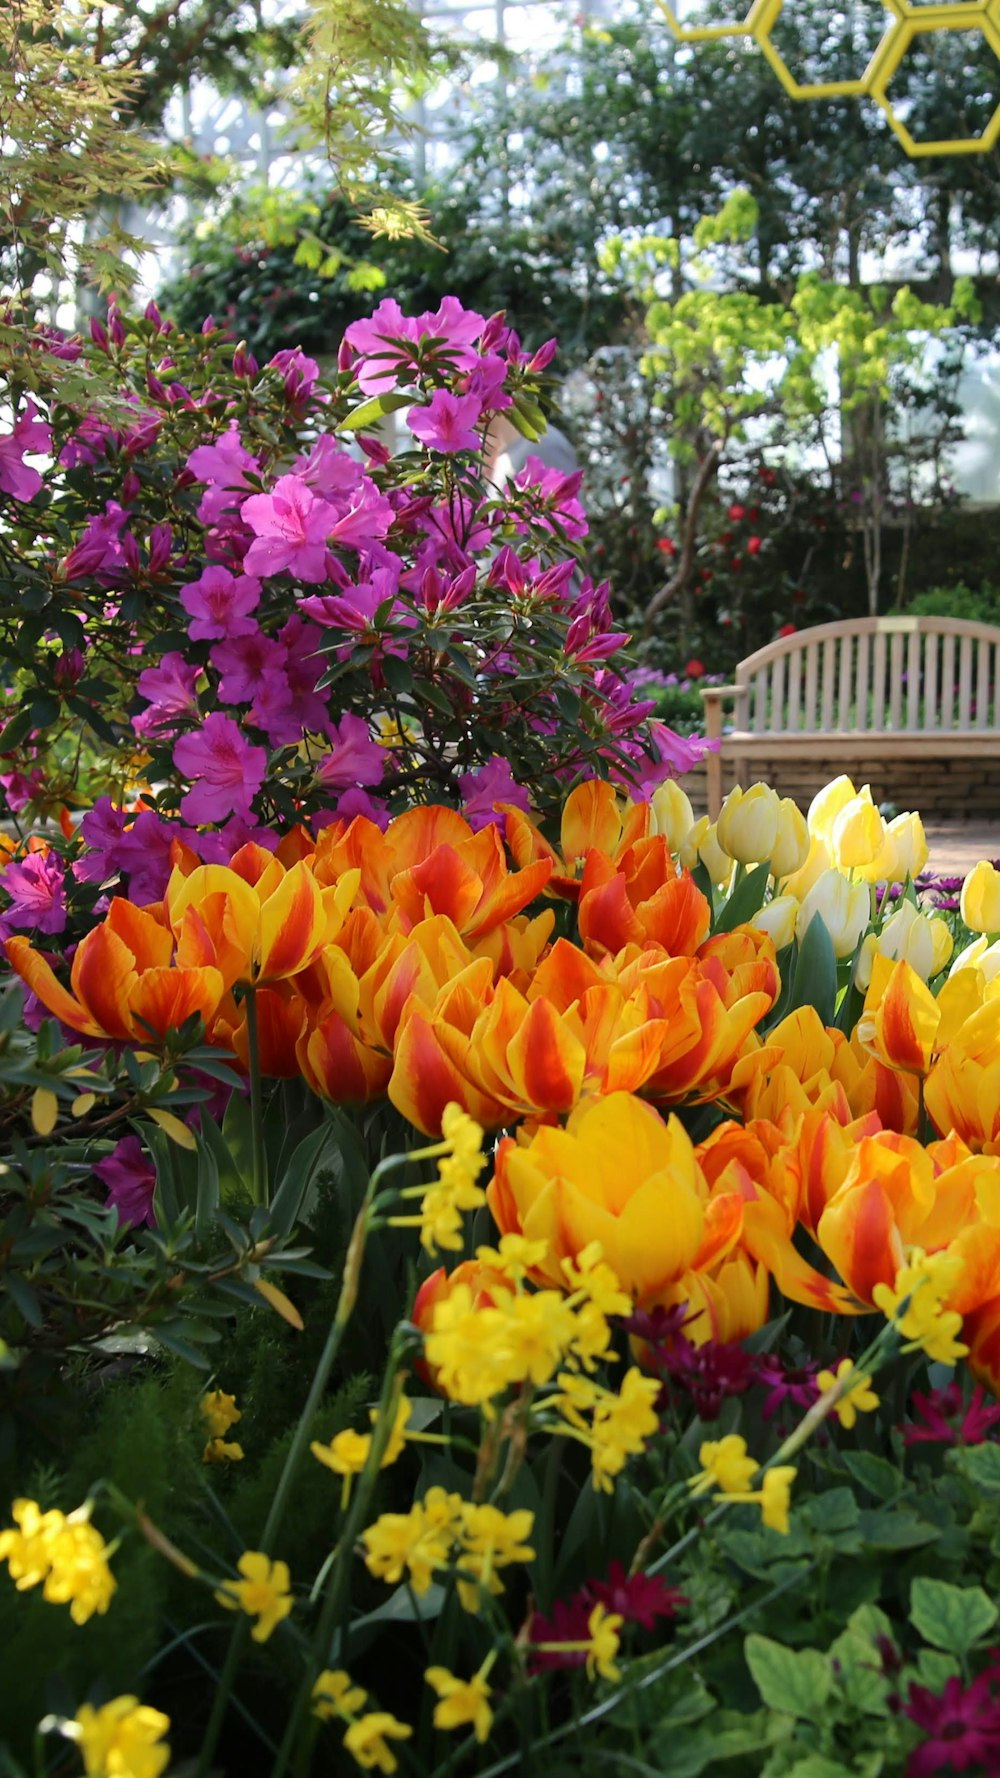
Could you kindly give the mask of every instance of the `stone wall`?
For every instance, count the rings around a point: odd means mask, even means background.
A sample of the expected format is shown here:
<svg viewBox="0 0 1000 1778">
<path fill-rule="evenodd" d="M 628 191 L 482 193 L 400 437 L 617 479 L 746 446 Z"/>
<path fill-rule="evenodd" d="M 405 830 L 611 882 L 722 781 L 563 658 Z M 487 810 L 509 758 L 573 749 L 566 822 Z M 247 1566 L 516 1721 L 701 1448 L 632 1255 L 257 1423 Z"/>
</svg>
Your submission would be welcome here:
<svg viewBox="0 0 1000 1778">
<path fill-rule="evenodd" d="M 796 759 L 787 753 L 770 760 L 758 759 L 751 764 L 752 780 L 761 779 L 773 785 L 782 796 L 790 796 L 805 811 L 814 795 L 832 779 L 846 771 L 859 787 L 869 782 L 875 802 L 891 802 L 899 810 L 916 809 L 923 817 L 950 818 L 1000 819 L 1000 759 L 936 758 L 893 760 L 888 741 L 884 753 L 869 743 L 855 756 L 832 756 L 828 759 Z M 704 766 L 685 776 L 683 784 L 697 815 L 708 808 Z M 734 778 L 732 762 L 723 760 L 723 792 L 732 787 Z"/>
</svg>

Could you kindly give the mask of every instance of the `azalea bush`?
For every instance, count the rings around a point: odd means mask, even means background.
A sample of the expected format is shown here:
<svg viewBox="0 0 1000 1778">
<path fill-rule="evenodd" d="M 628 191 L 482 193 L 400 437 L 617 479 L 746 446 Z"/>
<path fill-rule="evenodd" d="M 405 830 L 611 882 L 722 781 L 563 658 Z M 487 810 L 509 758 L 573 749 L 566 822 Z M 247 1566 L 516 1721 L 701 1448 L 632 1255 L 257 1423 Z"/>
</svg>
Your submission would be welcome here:
<svg viewBox="0 0 1000 1778">
<path fill-rule="evenodd" d="M 504 325 L 451 304 L 414 318 L 389 303 L 350 332 L 329 383 L 297 352 L 261 368 L 214 331 L 181 340 L 156 311 L 130 322 L 114 306 L 89 347 L 43 334 L 26 345 L 23 392 L 3 448 L 8 830 L 2 889 L 0 1272 L 0 1590 L 6 1770 L 155 1778 L 163 1771 L 499 1773 L 662 1769 L 667 1734 L 672 1772 L 803 1778 L 994 1769 L 1000 1746 L 996 1565 L 1000 1539 L 1000 871 L 977 865 L 950 910 L 917 892 L 928 853 L 918 814 L 885 820 L 866 789 L 839 778 L 803 813 L 763 783 L 731 792 L 717 824 L 696 815 L 678 776 L 700 749 L 659 724 L 588 570 L 576 482 L 533 465 L 502 495 L 485 472 L 484 433 L 497 410 L 534 432 L 548 348 L 528 354 Z M 391 458 L 369 429 L 397 410 L 412 447 Z"/>
</svg>

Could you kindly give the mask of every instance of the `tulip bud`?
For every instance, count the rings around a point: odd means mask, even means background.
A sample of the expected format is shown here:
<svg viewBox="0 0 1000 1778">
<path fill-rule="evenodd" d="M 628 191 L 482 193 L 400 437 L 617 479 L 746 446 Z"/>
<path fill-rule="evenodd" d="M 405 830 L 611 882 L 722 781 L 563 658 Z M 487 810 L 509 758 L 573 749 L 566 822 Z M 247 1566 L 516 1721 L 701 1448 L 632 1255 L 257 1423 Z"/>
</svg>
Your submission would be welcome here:
<svg viewBox="0 0 1000 1778">
<path fill-rule="evenodd" d="M 762 906 L 749 922 L 753 927 L 766 933 L 771 937 L 777 950 L 781 950 L 791 944 L 795 938 L 799 904 L 795 897 L 790 895 L 781 895 Z"/>
<path fill-rule="evenodd" d="M 967 876 L 962 888 L 960 904 L 961 917 L 971 931 L 981 933 L 1000 933 L 1000 872 L 988 861 L 980 861 Z"/>
<path fill-rule="evenodd" d="M 704 866 L 714 887 L 727 888 L 733 873 L 733 860 L 719 847 L 716 828 L 705 815 L 701 817 L 691 828 L 683 840 L 679 849 L 679 859 L 683 869 L 691 871 L 700 863 Z"/>
<path fill-rule="evenodd" d="M 746 791 L 737 786 L 725 799 L 717 824 L 717 842 L 724 852 L 745 866 L 770 858 L 778 837 L 779 817 L 779 800 L 776 792 L 769 786 L 759 782 Z"/>
<path fill-rule="evenodd" d="M 776 880 L 797 873 L 805 864 L 810 850 L 810 836 L 805 818 L 791 798 L 782 798 L 779 803 L 779 814 L 777 840 L 770 856 L 771 872 Z"/>
<path fill-rule="evenodd" d="M 675 780 L 667 780 L 653 792 L 650 802 L 652 819 L 651 832 L 666 837 L 671 851 L 676 853 L 693 826 L 694 818 L 690 800 Z"/>
<path fill-rule="evenodd" d="M 953 976 L 961 970 L 972 968 L 976 968 L 981 972 L 986 983 L 993 981 L 1000 973 L 1000 939 L 990 945 L 983 934 L 965 947 L 954 960 L 949 975 Z"/>
<path fill-rule="evenodd" d="M 822 874 L 831 867 L 832 863 L 830 852 L 825 842 L 817 838 L 813 838 L 805 861 L 801 868 L 782 882 L 782 893 L 794 895 L 800 902 Z"/>
<path fill-rule="evenodd" d="M 807 815 L 807 822 L 810 833 L 814 838 L 822 838 L 829 846 L 834 821 L 842 808 L 858 794 L 853 783 L 847 775 L 842 775 L 829 784 L 814 797 Z"/>
<path fill-rule="evenodd" d="M 889 917 L 876 937 L 877 952 L 894 962 L 906 961 L 925 982 L 941 971 L 949 961 L 953 945 L 950 932 L 944 921 L 921 914 L 913 902 L 904 899 Z"/>
<path fill-rule="evenodd" d="M 915 879 L 926 867 L 929 855 L 929 848 L 921 819 L 918 813 L 906 812 L 895 817 L 886 827 L 886 851 L 891 850 L 892 877 L 886 872 L 884 880 L 904 882 L 907 875 Z"/>
<path fill-rule="evenodd" d="M 822 918 L 832 941 L 835 954 L 839 959 L 852 955 L 869 922 L 871 909 L 869 888 L 864 882 L 852 883 L 837 869 L 828 869 L 819 876 L 801 903 L 797 923 L 797 937 L 802 940 L 811 922 L 817 915 Z"/>
<path fill-rule="evenodd" d="M 870 866 L 882 851 L 885 841 L 885 822 L 872 801 L 869 787 L 865 786 L 861 792 L 843 805 L 833 820 L 830 843 L 834 861 L 840 869 L 846 871 Z"/>
</svg>

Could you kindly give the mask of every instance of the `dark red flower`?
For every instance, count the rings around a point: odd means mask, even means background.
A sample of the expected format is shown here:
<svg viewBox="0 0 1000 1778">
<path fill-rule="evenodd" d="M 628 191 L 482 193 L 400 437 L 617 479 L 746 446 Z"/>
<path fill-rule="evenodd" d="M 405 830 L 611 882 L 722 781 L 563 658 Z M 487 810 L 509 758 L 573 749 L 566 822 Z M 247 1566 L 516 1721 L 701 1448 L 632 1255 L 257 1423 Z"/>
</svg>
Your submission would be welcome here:
<svg viewBox="0 0 1000 1778">
<path fill-rule="evenodd" d="M 703 663 L 696 658 L 693 658 L 686 663 L 684 670 L 685 676 L 690 679 L 696 679 L 704 676 L 706 669 Z"/>
<path fill-rule="evenodd" d="M 656 547 L 659 552 L 671 557 L 676 554 L 676 546 L 672 540 L 668 538 L 657 539 Z"/>
<path fill-rule="evenodd" d="M 755 556 L 760 552 L 762 545 L 762 539 L 758 534 L 752 534 L 747 541 L 746 547 L 748 555 Z"/>
<path fill-rule="evenodd" d="M 528 1655 L 528 1672 L 534 1673 L 547 1669 L 582 1667 L 587 1659 L 585 1650 L 539 1648 L 538 1644 L 586 1643 L 589 1639 L 588 1621 L 594 1605 L 583 1590 L 567 1601 L 555 1600 L 550 1618 L 534 1611 L 527 1625 Z"/>
<path fill-rule="evenodd" d="M 791 623 L 787 623 L 779 628 L 778 633 L 779 638 L 789 636 L 797 632 L 797 626 Z"/>
<path fill-rule="evenodd" d="M 680 1332 L 672 1330 L 659 1336 L 639 1335 L 647 1341 L 638 1352 L 640 1363 L 689 1395 L 698 1416 L 707 1421 L 716 1419 L 723 1403 L 729 1396 L 743 1393 L 754 1379 L 754 1360 L 738 1345 L 709 1341 L 697 1346 Z M 633 1317 L 623 1324 L 632 1331 Z"/>
<path fill-rule="evenodd" d="M 942 1771 L 962 1772 L 974 1767 L 987 1774 L 1000 1771 L 1000 1702 L 994 1690 L 1000 1680 L 1000 1672 L 995 1663 L 966 1688 L 958 1676 L 948 1679 L 940 1696 L 921 1686 L 911 1685 L 903 1711 L 925 1733 L 926 1739 L 909 1757 L 905 1778 L 936 1778 Z"/>
<path fill-rule="evenodd" d="M 977 1385 L 967 1407 L 963 1407 L 961 1384 L 954 1382 L 943 1389 L 933 1390 L 925 1395 L 916 1391 L 912 1394 L 912 1403 L 924 1426 L 905 1425 L 901 1428 L 904 1445 L 922 1442 L 943 1443 L 953 1445 L 976 1445 L 985 1442 L 989 1432 L 1000 1420 L 1000 1403 L 986 1405 L 983 1385 Z"/>
<path fill-rule="evenodd" d="M 667 1585 L 659 1576 L 651 1576 L 644 1573 L 627 1574 L 621 1562 L 615 1561 L 610 1566 L 606 1582 L 589 1581 L 583 1591 L 592 1603 L 601 1603 L 611 1612 L 648 1630 L 654 1629 L 657 1618 L 672 1618 L 677 1608 L 688 1603 L 686 1595 Z"/>
<path fill-rule="evenodd" d="M 727 508 L 727 515 L 729 519 L 735 522 L 741 521 L 745 516 L 746 509 L 742 504 L 734 503 Z"/>
</svg>

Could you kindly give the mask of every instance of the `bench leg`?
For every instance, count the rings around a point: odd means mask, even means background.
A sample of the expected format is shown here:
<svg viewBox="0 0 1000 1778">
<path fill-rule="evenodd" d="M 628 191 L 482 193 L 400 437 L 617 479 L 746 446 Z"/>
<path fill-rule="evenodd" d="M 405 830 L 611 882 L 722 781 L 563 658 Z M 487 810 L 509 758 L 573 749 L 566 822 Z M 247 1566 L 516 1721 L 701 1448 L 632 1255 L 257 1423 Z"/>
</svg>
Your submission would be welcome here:
<svg viewBox="0 0 1000 1778">
<path fill-rule="evenodd" d="M 717 821 L 722 805 L 722 763 L 719 751 L 714 751 L 706 755 L 706 765 L 708 808 L 709 819 L 713 822 Z"/>
</svg>

